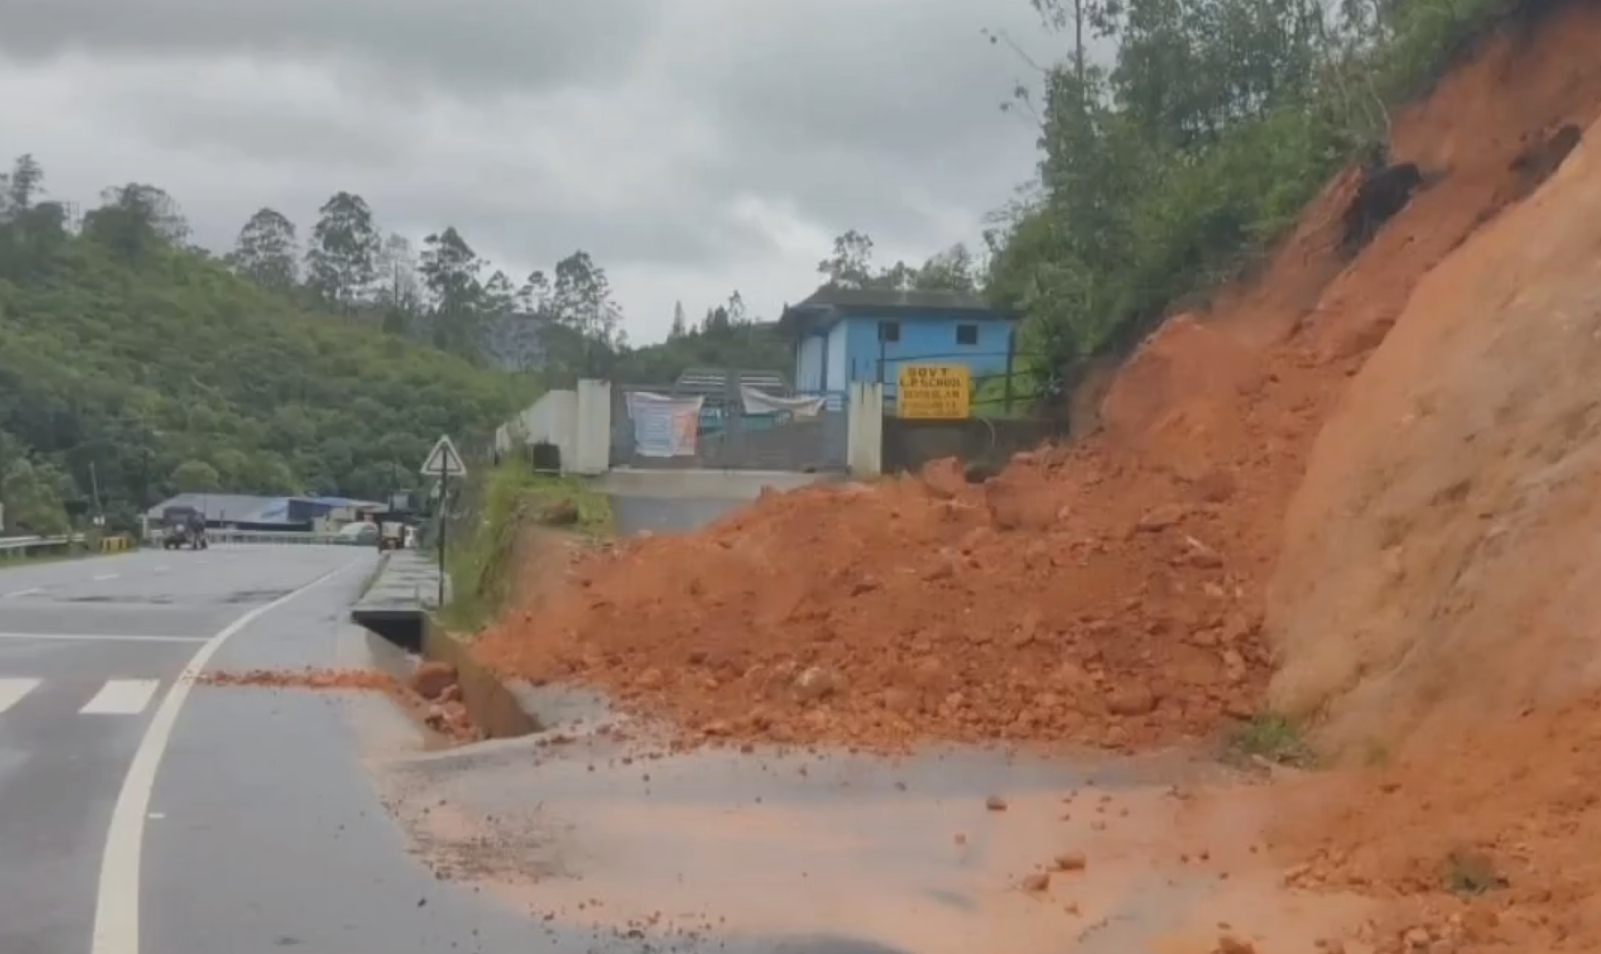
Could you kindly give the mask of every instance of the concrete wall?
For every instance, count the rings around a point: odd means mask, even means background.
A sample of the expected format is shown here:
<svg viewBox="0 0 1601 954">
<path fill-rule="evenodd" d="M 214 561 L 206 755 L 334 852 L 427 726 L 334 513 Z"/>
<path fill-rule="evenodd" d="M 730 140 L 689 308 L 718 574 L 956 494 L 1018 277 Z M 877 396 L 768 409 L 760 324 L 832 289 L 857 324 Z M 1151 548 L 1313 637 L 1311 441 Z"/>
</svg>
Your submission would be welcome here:
<svg viewBox="0 0 1601 954">
<path fill-rule="evenodd" d="M 785 492 L 815 483 L 839 480 L 836 474 L 777 471 L 691 469 L 675 470 L 655 470 L 618 467 L 594 483 L 594 488 L 615 498 L 646 498 L 658 500 L 691 499 L 715 502 L 744 502 L 757 499 L 764 488 Z"/>
<path fill-rule="evenodd" d="M 576 444 L 573 462 L 566 467 L 571 472 L 591 476 L 605 473 L 610 468 L 612 399 L 612 384 L 608 381 L 584 379 L 577 383 Z"/>
<path fill-rule="evenodd" d="M 856 382 L 851 384 L 847 406 L 847 470 L 853 477 L 864 478 L 875 476 L 883 472 L 884 385 L 874 382 Z"/>
<path fill-rule="evenodd" d="M 577 390 L 556 390 L 548 392 L 532 405 L 497 429 L 495 440 L 497 450 L 506 453 L 518 447 L 541 442 L 552 443 L 560 449 L 563 472 L 591 475 L 604 473 L 609 467 L 611 411 L 611 386 L 609 382 L 585 379 L 578 382 Z"/>
<path fill-rule="evenodd" d="M 572 390 L 554 390 L 543 395 L 533 404 L 498 429 L 495 437 L 496 449 L 503 454 L 523 445 L 545 442 L 553 444 L 559 448 L 564 469 L 571 468 L 577 456 L 578 393 Z"/>
</svg>

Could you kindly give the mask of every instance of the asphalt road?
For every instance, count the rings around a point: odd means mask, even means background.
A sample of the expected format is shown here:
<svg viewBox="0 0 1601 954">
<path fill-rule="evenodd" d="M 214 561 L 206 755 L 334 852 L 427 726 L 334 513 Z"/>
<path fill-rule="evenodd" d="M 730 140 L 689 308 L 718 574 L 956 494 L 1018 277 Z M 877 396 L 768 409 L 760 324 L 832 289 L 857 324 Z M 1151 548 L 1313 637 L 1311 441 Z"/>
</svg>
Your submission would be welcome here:
<svg viewBox="0 0 1601 954">
<path fill-rule="evenodd" d="M 692 530 L 711 522 L 732 511 L 750 503 L 748 499 L 724 498 L 675 498 L 626 495 L 612 496 L 611 503 L 615 528 L 620 535 L 629 536 L 645 532 L 660 534 Z"/>
<path fill-rule="evenodd" d="M 204 553 L 145 551 L 121 556 L 40 564 L 0 572 L 0 950 L 8 954 L 54 954 L 92 951 L 91 941 L 112 812 L 158 708 L 184 666 L 216 635 L 244 616 L 343 566 L 344 582 L 360 584 L 359 564 L 374 560 L 370 553 L 348 549 L 280 549 L 249 551 L 215 548 Z M 271 613 L 240 639 L 274 644 Z M 131 884 L 111 885 L 111 893 L 139 892 L 137 867 Z M 203 767 L 188 783 L 207 784 L 213 773 Z"/>
<path fill-rule="evenodd" d="M 208 552 L 148 553 L 0 571 L 0 954 L 440 954 L 444 952 L 626 954 L 943 954 L 995 948 L 1041 954 L 1144 949 L 1142 938 L 1113 932 L 1087 940 L 1056 911 L 1006 887 L 1056 837 L 1089 846 L 1105 870 L 1089 811 L 1063 832 L 1059 794 L 1084 780 L 1084 770 L 951 756 L 898 765 L 801 753 L 752 758 L 727 754 L 637 761 L 598 736 L 547 749 L 537 736 L 440 753 L 421 753 L 415 726 L 383 696 L 191 684 L 195 671 L 368 665 L 394 650 L 345 621 L 377 561 L 366 548 L 215 548 Z M 1120 930 L 1168 929 L 1171 908 L 1210 913 L 1220 881 L 1139 870 L 1107 905 L 1105 922 Z M 1001 792 L 1013 803 L 1008 813 L 985 811 L 985 795 Z M 1104 791 L 1115 790 L 1115 773 L 1097 771 Z"/>
<path fill-rule="evenodd" d="M 418 734 L 410 721 L 381 696 L 195 684 L 187 677 L 198 671 L 369 665 L 390 648 L 345 620 L 377 561 L 372 551 L 345 548 L 214 548 L 207 552 L 153 552 L 0 571 L 0 952 L 10 954 L 168 954 L 224 950 L 230 954 L 439 954 L 445 952 L 775 951 L 844 954 L 878 948 L 801 938 L 743 943 L 712 937 L 693 943 L 613 936 L 585 924 L 552 922 L 525 906 L 490 898 L 473 885 L 435 878 L 407 831 L 387 809 L 369 767 L 388 758 L 405 765 L 418 756 Z"/>
</svg>

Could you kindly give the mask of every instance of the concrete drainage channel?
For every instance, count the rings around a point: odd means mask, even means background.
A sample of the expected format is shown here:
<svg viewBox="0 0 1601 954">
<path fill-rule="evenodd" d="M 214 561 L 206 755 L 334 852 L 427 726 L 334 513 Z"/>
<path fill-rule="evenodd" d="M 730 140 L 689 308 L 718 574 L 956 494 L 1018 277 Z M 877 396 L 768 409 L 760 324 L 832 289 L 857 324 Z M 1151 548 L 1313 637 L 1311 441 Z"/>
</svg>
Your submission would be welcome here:
<svg viewBox="0 0 1601 954">
<path fill-rule="evenodd" d="M 540 731 L 539 721 L 524 709 L 513 692 L 473 658 L 464 643 L 433 623 L 439 567 L 417 552 L 404 550 L 388 553 L 367 592 L 351 610 L 351 619 L 401 652 L 377 655 L 380 664 L 389 674 L 405 684 L 423 663 L 440 663 L 454 670 L 462 704 L 473 725 L 488 739 L 511 738 Z"/>
</svg>

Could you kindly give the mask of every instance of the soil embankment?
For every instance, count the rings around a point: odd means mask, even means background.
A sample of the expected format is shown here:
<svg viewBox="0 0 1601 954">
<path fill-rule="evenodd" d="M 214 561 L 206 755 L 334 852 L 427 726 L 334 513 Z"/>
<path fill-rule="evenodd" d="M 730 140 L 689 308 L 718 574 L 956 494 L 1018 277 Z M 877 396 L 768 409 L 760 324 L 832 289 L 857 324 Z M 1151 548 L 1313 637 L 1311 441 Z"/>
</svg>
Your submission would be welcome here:
<svg viewBox="0 0 1601 954">
<path fill-rule="evenodd" d="M 1117 374 L 1102 405 L 1103 432 L 1068 448 L 1024 455 L 996 479 L 969 486 L 953 468 L 864 488 L 816 488 L 775 496 L 700 533 L 635 541 L 577 563 L 569 586 L 543 600 L 538 613 L 509 613 L 479 643 L 483 658 L 502 670 L 539 681 L 568 680 L 600 685 L 636 709 L 667 714 L 698 737 L 838 742 L 895 748 L 927 739 L 1076 741 L 1122 749 L 1192 738 L 1260 709 L 1272 662 L 1283 659 L 1280 697 L 1303 705 L 1347 686 L 1360 664 L 1326 685 L 1301 673 L 1339 669 L 1321 661 L 1349 613 L 1336 610 L 1341 584 L 1297 581 L 1347 577 L 1352 560 L 1378 565 L 1378 551 L 1324 549 L 1328 534 L 1366 533 L 1364 521 L 1341 527 L 1354 503 L 1321 486 L 1361 480 L 1322 475 L 1334 457 L 1352 474 L 1390 473 L 1350 431 L 1406 414 L 1347 387 L 1402 313 L 1419 282 L 1503 208 L 1527 195 L 1559 162 L 1542 145 L 1588 125 L 1601 105 L 1601 62 L 1592 56 L 1601 26 L 1593 4 L 1565 5 L 1491 39 L 1427 99 L 1395 116 L 1391 160 L 1417 168 L 1411 199 L 1354 255 L 1346 230 L 1363 177 L 1354 170 L 1330 184 L 1256 280 L 1221 292 L 1209 313 L 1174 318 Z M 1466 365 L 1425 367 L 1433 342 L 1408 346 L 1421 366 L 1384 375 L 1461 373 L 1455 387 L 1471 391 L 1479 373 Z M 1284 523 L 1320 429 L 1347 395 L 1288 527 Z M 1511 264 L 1508 281 L 1528 280 L 1529 266 Z M 1579 360 L 1568 339 L 1545 344 Z M 1271 625 L 1262 626 L 1277 572 Z"/>
<path fill-rule="evenodd" d="M 1354 380 L 1338 412 L 1326 423 L 1286 523 L 1286 546 L 1269 603 L 1273 630 L 1283 641 L 1285 665 L 1274 681 L 1274 700 L 1289 712 L 1325 711 L 1324 739 L 1342 749 L 1392 745 L 1431 720 L 1450 733 L 1490 720 L 1515 719 L 1529 707 L 1566 699 L 1601 682 L 1593 622 L 1601 613 L 1601 563 L 1595 532 L 1601 513 L 1601 401 L 1595 381 L 1601 362 L 1601 161 L 1593 144 L 1601 129 L 1594 125 L 1550 181 L 1534 196 L 1484 227 L 1420 283 L 1394 330 Z"/>
</svg>

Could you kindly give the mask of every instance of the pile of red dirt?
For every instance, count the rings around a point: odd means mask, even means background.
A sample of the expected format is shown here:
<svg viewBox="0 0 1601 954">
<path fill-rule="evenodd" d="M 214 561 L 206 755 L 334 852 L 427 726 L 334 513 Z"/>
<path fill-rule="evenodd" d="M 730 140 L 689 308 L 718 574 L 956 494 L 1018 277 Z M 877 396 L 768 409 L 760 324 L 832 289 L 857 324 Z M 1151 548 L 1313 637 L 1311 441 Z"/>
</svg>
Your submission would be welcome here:
<svg viewBox="0 0 1601 954">
<path fill-rule="evenodd" d="M 1601 105 L 1601 60 L 1573 51 L 1601 36 L 1594 4 L 1568 4 L 1495 37 L 1424 102 L 1395 116 L 1392 160 L 1416 164 L 1420 190 L 1352 261 L 1346 226 L 1365 181 L 1356 169 L 1332 182 L 1256 278 L 1222 292 L 1207 314 L 1173 318 L 1118 373 L 1101 405 L 1102 431 L 1069 447 L 1024 455 L 993 480 L 970 486 L 948 461 L 922 476 L 861 487 L 825 487 L 772 497 L 699 533 L 634 541 L 577 562 L 568 586 L 507 615 L 476 644 L 482 660 L 505 673 L 538 681 L 578 681 L 604 687 L 633 709 L 669 715 L 700 737 L 835 742 L 890 748 L 932 739 L 1081 741 L 1114 747 L 1141 746 L 1196 736 L 1258 709 L 1277 650 L 1261 625 L 1291 497 L 1302 480 L 1313 441 L 1352 377 L 1393 325 L 1418 282 L 1481 225 L 1531 190 L 1528 155 L 1575 122 L 1586 127 Z"/>
<path fill-rule="evenodd" d="M 1234 542 L 1207 485 L 1164 479 L 1155 509 L 1125 492 L 1133 475 L 1107 455 L 1051 451 L 1027 456 L 986 485 L 967 485 L 951 461 L 932 467 L 924 479 L 888 481 L 876 486 L 823 486 L 766 498 L 699 534 L 644 539 L 579 561 L 566 588 L 492 628 L 474 645 L 479 658 L 500 671 L 538 680 L 571 680 L 601 684 L 627 703 L 667 713 L 706 735 L 795 741 L 830 740 L 889 748 L 931 737 L 959 740 L 1075 738 L 1115 745 L 1153 742 L 1208 730 L 1226 713 L 1249 715 L 1267 677 L 1254 620 L 1242 599 L 1245 584 L 1224 556 Z"/>
<path fill-rule="evenodd" d="M 1275 851 L 1291 864 L 1288 880 L 1300 887 L 1354 890 L 1394 900 L 1375 935 L 1379 951 L 1406 951 L 1418 940 L 1428 951 L 1593 951 L 1601 948 L 1601 863 L 1592 847 L 1601 839 L 1601 767 L 1592 756 L 1601 749 L 1601 695 L 1529 713 L 1504 724 L 1481 726 L 1466 735 L 1424 733 L 1392 765 L 1351 774 L 1311 776 L 1287 787 L 1272 840 Z"/>
</svg>

